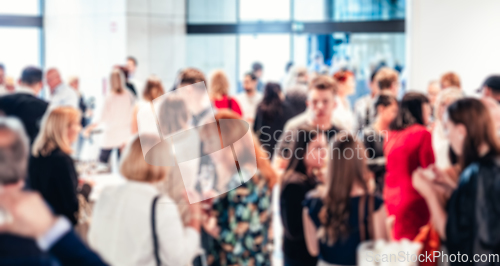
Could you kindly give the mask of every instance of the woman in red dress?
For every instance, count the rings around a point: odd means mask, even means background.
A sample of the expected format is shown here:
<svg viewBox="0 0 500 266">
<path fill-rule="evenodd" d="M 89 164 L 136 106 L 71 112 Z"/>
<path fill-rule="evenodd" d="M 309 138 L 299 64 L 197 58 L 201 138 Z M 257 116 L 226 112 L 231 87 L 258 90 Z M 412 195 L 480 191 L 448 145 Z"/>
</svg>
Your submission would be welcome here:
<svg viewBox="0 0 500 266">
<path fill-rule="evenodd" d="M 241 118 L 242 114 L 242 111 L 237 101 L 233 98 L 229 96 L 229 82 L 227 77 L 225 73 L 221 70 L 215 70 L 210 79 L 209 91 L 211 99 L 216 109 L 228 109 L 238 114 Z"/>
<path fill-rule="evenodd" d="M 405 238 L 412 240 L 416 237 L 419 232 L 420 228 L 428 223 L 430 217 L 428 208 L 424 199 L 414 188 L 412 184 L 412 172 L 419 167 L 425 168 L 429 165 L 434 163 L 434 155 L 431 142 L 431 135 L 426 126 L 429 122 L 431 111 L 429 101 L 423 94 L 411 92 L 405 95 L 401 103 L 398 115 L 391 125 L 390 129 L 384 149 L 387 158 L 385 184 L 384 191 L 384 200 L 387 207 L 388 215 L 393 215 L 395 218 L 393 234 L 394 239 L 398 240 Z"/>
</svg>

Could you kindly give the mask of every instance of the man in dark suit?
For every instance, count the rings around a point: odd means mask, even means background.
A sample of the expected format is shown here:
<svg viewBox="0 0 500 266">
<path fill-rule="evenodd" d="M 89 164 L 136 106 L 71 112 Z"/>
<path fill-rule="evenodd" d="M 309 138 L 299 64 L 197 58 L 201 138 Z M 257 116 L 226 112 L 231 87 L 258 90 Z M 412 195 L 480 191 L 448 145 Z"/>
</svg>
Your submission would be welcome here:
<svg viewBox="0 0 500 266">
<path fill-rule="evenodd" d="M 73 231 L 71 224 L 67 218 L 54 216 L 47 205 L 39 194 L 34 192 L 27 192 L 22 190 L 28 162 L 29 146 L 28 140 L 21 123 L 17 118 L 0 117 L 0 168 L 0 265 L 106 265 L 99 256 L 86 247 Z"/>
<path fill-rule="evenodd" d="M 42 78 L 43 75 L 42 70 L 35 67 L 27 67 L 22 72 L 21 78 L 19 81 L 19 87 L 16 93 L 10 94 L 0 97 L 0 111 L 9 116 L 14 116 L 20 119 L 30 139 L 30 144 L 32 144 L 38 133 L 40 126 L 41 120 L 48 107 L 48 103 L 36 97 L 43 87 Z"/>
</svg>

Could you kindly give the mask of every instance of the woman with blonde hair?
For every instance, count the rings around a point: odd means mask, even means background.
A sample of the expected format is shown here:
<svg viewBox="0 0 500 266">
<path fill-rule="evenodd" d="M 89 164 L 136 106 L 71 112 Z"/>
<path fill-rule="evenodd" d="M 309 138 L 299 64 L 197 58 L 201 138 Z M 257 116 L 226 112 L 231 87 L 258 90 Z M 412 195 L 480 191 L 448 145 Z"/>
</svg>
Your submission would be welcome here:
<svg viewBox="0 0 500 266">
<path fill-rule="evenodd" d="M 66 216 L 74 225 L 78 222 L 76 216 L 78 212 L 77 190 L 78 180 L 77 175 L 71 155 L 73 151 L 71 147 L 73 143 L 77 140 L 81 127 L 80 122 L 81 116 L 79 111 L 71 107 L 59 107 L 52 110 L 44 117 L 40 131 L 32 147 L 32 153 L 29 165 L 29 177 L 30 187 L 34 190 L 39 191 L 52 208 L 55 213 Z"/>
<path fill-rule="evenodd" d="M 241 117 L 242 115 L 242 111 L 237 101 L 233 98 L 229 96 L 229 87 L 230 89 L 229 80 L 223 70 L 217 70 L 212 73 L 210 80 L 209 90 L 210 96 L 213 102 L 214 102 L 214 106 L 218 109 L 228 109 L 236 113 Z"/>
<path fill-rule="evenodd" d="M 149 105 L 155 99 L 161 96 L 165 93 L 161 80 L 157 77 L 153 75 L 148 78 L 145 87 L 143 91 L 142 99 L 135 105 L 132 116 L 132 134 L 136 134 L 138 131 L 137 118 L 137 114 L 139 110 L 142 106 Z"/>
<path fill-rule="evenodd" d="M 464 97 L 463 91 L 455 88 L 446 88 L 438 93 L 435 103 L 434 110 L 434 122 L 432 130 L 432 145 L 435 157 L 435 163 L 437 167 L 441 169 L 445 169 L 451 166 L 453 162 L 451 162 L 450 158 L 450 154 L 453 154 L 451 150 L 449 142 L 446 136 L 444 128 L 444 124 L 442 120 L 448 106 L 454 102 Z"/>
<path fill-rule="evenodd" d="M 131 130 L 132 114 L 135 103 L 135 97 L 126 89 L 125 82 L 125 78 L 122 72 L 118 69 L 113 69 L 113 70 L 110 76 L 110 92 L 106 97 L 102 110 L 101 117 L 95 122 L 85 129 L 85 135 L 88 136 L 92 130 L 101 125 L 103 126 L 103 139 L 101 145 L 101 150 L 99 158 L 99 161 L 103 163 L 108 163 L 110 155 L 113 150 L 117 150 L 119 157 L 121 149 L 132 136 Z"/>
<path fill-rule="evenodd" d="M 120 186 L 107 188 L 103 190 L 94 207 L 93 218 L 89 233 L 89 244 L 94 249 L 111 265 L 188 265 L 193 259 L 199 250 L 200 240 L 200 216 L 198 203 L 188 205 L 192 219 L 184 227 L 177 206 L 170 196 L 161 194 L 157 187 L 158 183 L 162 182 L 170 172 L 170 167 L 150 165 L 144 159 L 139 137 L 135 137 L 127 147 L 120 165 L 120 171 L 127 181 Z"/>
</svg>

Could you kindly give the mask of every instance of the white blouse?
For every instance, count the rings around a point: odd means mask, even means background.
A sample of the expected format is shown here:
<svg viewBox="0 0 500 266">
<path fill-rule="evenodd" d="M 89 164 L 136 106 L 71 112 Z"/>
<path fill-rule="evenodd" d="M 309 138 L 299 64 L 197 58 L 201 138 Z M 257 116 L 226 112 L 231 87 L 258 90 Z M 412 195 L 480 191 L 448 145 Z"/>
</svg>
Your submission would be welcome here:
<svg viewBox="0 0 500 266">
<path fill-rule="evenodd" d="M 152 266 L 156 265 L 153 244 L 151 221 L 151 208 L 154 197 L 160 193 L 153 184 L 132 181 L 128 181 L 120 186 L 107 188 L 102 192 L 94 207 L 92 222 L 89 231 L 89 245 L 100 254 L 104 260 L 113 265 L 137 265 Z M 196 230 L 190 227 L 183 227 L 177 206 L 168 196 L 162 196 L 158 201 L 156 207 L 156 229 L 159 246 L 159 252 L 162 265 L 189 265 L 197 254 L 200 248 L 200 235 Z"/>
<path fill-rule="evenodd" d="M 130 139 L 132 135 L 131 130 L 132 117 L 135 104 L 135 100 L 132 94 L 126 89 L 122 94 L 111 94 L 106 97 L 101 116 L 97 122 L 103 126 L 103 140 L 100 147 L 107 149 L 118 148 L 127 143 Z"/>
</svg>

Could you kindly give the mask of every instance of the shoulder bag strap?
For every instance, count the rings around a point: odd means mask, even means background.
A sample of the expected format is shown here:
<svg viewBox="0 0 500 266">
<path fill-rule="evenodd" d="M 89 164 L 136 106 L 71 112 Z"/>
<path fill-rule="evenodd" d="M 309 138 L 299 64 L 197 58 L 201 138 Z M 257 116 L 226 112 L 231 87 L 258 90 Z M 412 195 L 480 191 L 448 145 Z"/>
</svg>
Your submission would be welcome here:
<svg viewBox="0 0 500 266">
<path fill-rule="evenodd" d="M 159 266 L 161 265 L 161 261 L 159 255 L 159 246 L 157 234 L 156 229 L 156 224 L 155 220 L 156 212 L 156 208 L 157 202 L 160 197 L 159 195 L 153 199 L 151 213 L 151 217 L 152 233 L 153 241 L 154 253 L 155 257 L 156 265 Z"/>
</svg>

